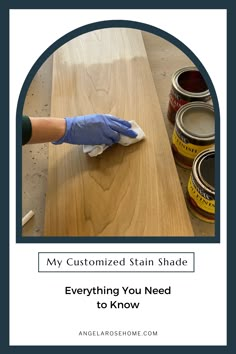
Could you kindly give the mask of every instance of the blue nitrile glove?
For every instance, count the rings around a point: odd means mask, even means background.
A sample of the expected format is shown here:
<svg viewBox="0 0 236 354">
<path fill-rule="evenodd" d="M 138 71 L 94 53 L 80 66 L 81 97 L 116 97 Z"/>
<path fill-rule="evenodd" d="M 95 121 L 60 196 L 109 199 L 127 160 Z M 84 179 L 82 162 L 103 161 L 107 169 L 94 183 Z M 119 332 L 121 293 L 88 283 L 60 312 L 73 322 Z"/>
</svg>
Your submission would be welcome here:
<svg viewBox="0 0 236 354">
<path fill-rule="evenodd" d="M 111 145 L 118 142 L 120 138 L 120 134 L 122 134 L 132 138 L 134 138 L 138 135 L 131 129 L 131 125 L 128 121 L 117 118 L 113 116 L 101 114 L 94 114 L 92 115 L 81 116 L 70 118 L 65 118 L 66 122 L 66 129 L 65 133 L 63 137 L 57 141 L 53 142 L 53 144 L 60 144 L 65 143 L 83 145 L 98 145 L 102 144 Z"/>
</svg>

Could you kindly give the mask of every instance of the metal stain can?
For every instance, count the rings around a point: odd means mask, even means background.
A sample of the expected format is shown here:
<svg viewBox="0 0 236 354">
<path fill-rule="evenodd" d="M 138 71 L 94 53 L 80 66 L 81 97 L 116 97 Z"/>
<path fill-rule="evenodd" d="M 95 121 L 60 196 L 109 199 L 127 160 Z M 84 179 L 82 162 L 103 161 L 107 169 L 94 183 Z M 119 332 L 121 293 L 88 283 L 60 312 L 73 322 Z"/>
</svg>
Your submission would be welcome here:
<svg viewBox="0 0 236 354">
<path fill-rule="evenodd" d="M 213 147 L 215 142 L 215 119 L 213 106 L 203 102 L 191 102 L 181 107 L 177 112 L 175 126 L 172 138 L 172 149 L 175 160 L 180 166 L 191 169 L 195 156 L 203 150 Z"/>
<path fill-rule="evenodd" d="M 207 149 L 198 154 L 194 160 L 191 174 L 189 180 L 187 188 L 187 198 L 188 206 L 191 212 L 197 217 L 202 220 L 210 223 L 214 223 L 215 217 L 215 180 L 214 176 L 215 166 L 215 149 Z"/>
<path fill-rule="evenodd" d="M 169 97 L 169 103 L 167 117 L 174 125 L 176 113 L 181 106 L 190 102 L 195 101 L 203 101 L 205 102 L 211 99 L 210 93 L 205 81 L 203 77 L 197 68 L 193 66 L 194 67 L 185 67 L 176 71 L 172 76 L 172 85 Z"/>
</svg>

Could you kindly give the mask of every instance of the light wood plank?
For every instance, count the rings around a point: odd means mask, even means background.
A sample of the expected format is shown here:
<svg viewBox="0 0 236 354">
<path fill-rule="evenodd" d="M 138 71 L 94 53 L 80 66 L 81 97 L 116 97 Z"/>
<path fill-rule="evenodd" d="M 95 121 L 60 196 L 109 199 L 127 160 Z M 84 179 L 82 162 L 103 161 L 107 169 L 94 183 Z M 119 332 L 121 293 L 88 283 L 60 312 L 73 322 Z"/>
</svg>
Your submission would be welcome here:
<svg viewBox="0 0 236 354">
<path fill-rule="evenodd" d="M 77 236 L 192 236 L 193 232 L 178 178 L 149 65 L 140 32 L 132 29 L 107 29 L 88 33 L 69 42 L 54 53 L 51 111 L 51 116 L 63 117 L 96 113 L 109 113 L 128 120 L 135 119 L 146 133 L 146 140 L 130 147 L 114 146 L 95 159 L 82 154 L 82 147 L 65 144 L 56 147 L 50 143 L 48 185 L 45 213 L 45 235 L 64 236 L 68 235 Z"/>
</svg>

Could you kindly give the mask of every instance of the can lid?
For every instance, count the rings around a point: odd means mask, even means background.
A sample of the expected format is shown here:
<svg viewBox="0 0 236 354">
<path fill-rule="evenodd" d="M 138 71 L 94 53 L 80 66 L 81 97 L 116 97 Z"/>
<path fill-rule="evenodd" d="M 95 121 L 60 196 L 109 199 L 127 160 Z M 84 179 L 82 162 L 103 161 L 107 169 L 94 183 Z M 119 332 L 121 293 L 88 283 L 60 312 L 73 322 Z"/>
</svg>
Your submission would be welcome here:
<svg viewBox="0 0 236 354">
<path fill-rule="evenodd" d="M 200 139 L 204 139 L 211 138 L 215 136 L 215 121 L 214 110 L 212 106 L 208 104 L 201 102 L 191 102 L 181 107 L 177 113 L 180 126 L 184 131 L 186 133 L 192 137 L 196 137 Z"/>
<path fill-rule="evenodd" d="M 215 194 L 215 148 L 210 148 L 212 149 L 208 149 L 204 150 L 198 154 L 195 158 L 193 162 L 192 172 L 194 176 L 194 177 L 201 188 L 210 194 L 213 195 Z"/>
<path fill-rule="evenodd" d="M 209 189 L 214 190 L 215 190 L 215 172 L 214 174 L 215 168 L 215 153 L 214 151 L 210 151 L 201 161 L 200 159 L 198 168 L 199 172 L 199 176 L 202 181 Z"/>
</svg>

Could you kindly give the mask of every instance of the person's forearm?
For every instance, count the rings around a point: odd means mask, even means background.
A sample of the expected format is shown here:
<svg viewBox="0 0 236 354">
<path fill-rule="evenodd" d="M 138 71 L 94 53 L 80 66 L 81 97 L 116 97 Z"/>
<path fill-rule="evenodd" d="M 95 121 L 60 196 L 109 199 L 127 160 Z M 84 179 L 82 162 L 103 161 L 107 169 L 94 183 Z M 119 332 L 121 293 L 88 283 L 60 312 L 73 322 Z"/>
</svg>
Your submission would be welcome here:
<svg viewBox="0 0 236 354">
<path fill-rule="evenodd" d="M 29 117 L 31 122 L 32 128 L 32 134 L 30 139 L 28 143 L 31 144 L 38 143 L 53 142 L 58 140 L 64 136 L 66 128 L 66 124 L 65 119 L 61 118 L 33 117 Z"/>
</svg>

